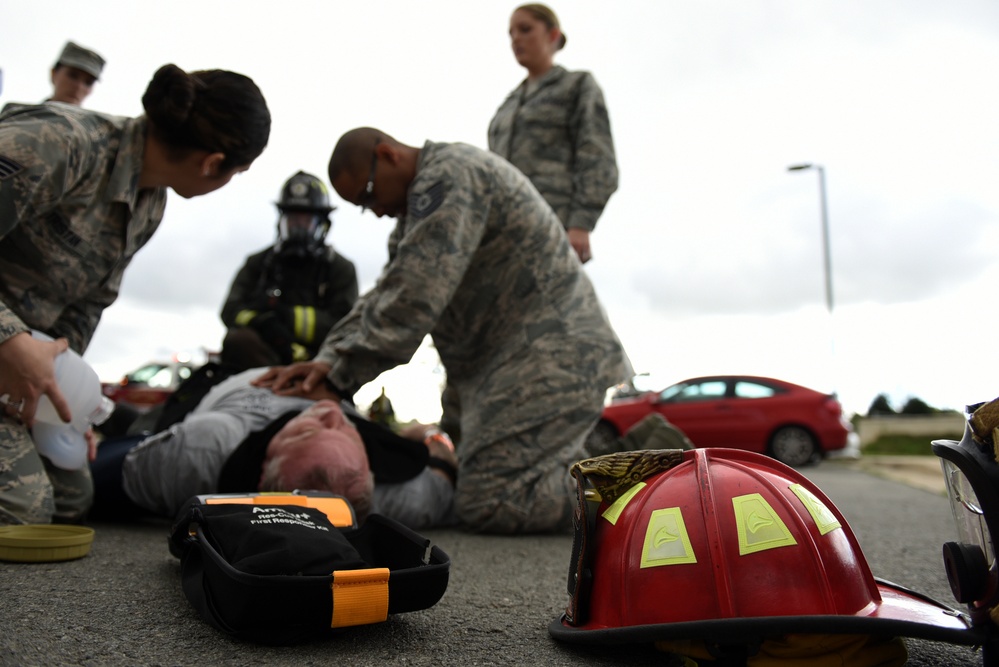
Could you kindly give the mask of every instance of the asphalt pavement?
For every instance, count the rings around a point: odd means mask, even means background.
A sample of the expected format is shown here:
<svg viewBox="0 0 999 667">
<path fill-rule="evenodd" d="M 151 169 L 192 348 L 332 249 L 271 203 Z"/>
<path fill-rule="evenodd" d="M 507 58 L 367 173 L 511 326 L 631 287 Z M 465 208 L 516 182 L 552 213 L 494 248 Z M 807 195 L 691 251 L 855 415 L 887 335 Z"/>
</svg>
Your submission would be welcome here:
<svg viewBox="0 0 999 667">
<path fill-rule="evenodd" d="M 89 556 L 75 561 L 45 564 L 0 563 L 0 665 L 410 665 L 602 665 L 669 665 L 664 655 L 646 646 L 592 648 L 561 644 L 548 637 L 547 624 L 561 612 L 567 600 L 565 585 L 572 541 L 570 535 L 505 537 L 475 535 L 453 530 L 424 531 L 452 560 L 450 584 L 443 598 L 431 609 L 393 616 L 381 624 L 348 629 L 335 636 L 302 645 L 273 647 L 232 639 L 202 621 L 181 591 L 179 562 L 167 551 L 167 522 L 152 521 L 133 525 L 95 524 L 96 538 Z M 954 529 L 940 478 L 938 489 L 925 489 L 910 471 L 907 479 L 889 466 L 863 461 L 829 461 L 801 470 L 831 498 L 855 531 L 875 575 L 955 606 L 940 558 L 941 543 L 954 539 Z M 981 654 L 969 647 L 909 639 L 910 665 L 981 665 Z M 934 457 L 926 457 L 919 476 L 931 481 Z"/>
</svg>

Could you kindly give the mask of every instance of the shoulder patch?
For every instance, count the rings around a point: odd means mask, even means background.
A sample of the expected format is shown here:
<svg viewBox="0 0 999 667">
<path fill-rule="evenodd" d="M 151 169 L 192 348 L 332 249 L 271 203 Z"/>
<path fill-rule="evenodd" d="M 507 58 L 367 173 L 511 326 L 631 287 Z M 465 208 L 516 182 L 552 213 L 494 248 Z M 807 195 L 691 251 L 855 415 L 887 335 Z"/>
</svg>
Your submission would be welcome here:
<svg viewBox="0 0 999 667">
<path fill-rule="evenodd" d="M 6 156 L 0 155 L 0 181 L 16 174 L 23 170 L 24 168 L 21 164 Z"/>
<path fill-rule="evenodd" d="M 434 212 L 439 207 L 443 200 L 444 196 L 444 186 L 442 181 L 439 181 L 421 193 L 412 193 L 409 198 L 407 206 L 407 216 L 411 219 L 419 219 L 427 216 Z"/>
</svg>

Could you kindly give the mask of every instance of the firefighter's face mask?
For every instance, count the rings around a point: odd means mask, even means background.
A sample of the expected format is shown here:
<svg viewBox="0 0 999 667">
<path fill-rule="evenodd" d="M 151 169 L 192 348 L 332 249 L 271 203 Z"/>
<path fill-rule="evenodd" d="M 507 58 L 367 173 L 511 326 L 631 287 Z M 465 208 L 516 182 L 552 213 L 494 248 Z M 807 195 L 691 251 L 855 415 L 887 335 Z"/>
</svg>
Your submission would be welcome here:
<svg viewBox="0 0 999 667">
<path fill-rule="evenodd" d="M 280 245 L 283 250 L 297 249 L 314 251 L 322 247 L 329 225 L 326 216 L 309 211 L 283 211 L 279 220 L 278 227 Z"/>
<path fill-rule="evenodd" d="M 970 416 L 963 439 L 959 442 L 950 440 L 939 440 L 932 443 L 933 452 L 940 458 L 951 507 L 957 529 L 958 541 L 945 543 L 943 550 L 944 562 L 953 593 L 958 601 L 968 604 L 973 616 L 985 613 L 999 603 L 999 570 L 997 566 L 995 536 L 999 535 L 999 466 L 997 462 L 996 435 L 999 431 L 999 402 L 969 406 Z"/>
</svg>

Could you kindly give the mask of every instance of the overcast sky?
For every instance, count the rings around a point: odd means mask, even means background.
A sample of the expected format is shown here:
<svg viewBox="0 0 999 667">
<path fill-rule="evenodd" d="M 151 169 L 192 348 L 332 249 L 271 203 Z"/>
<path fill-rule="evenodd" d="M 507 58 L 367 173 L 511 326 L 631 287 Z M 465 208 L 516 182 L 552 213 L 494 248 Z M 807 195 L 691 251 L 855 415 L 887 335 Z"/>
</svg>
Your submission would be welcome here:
<svg viewBox="0 0 999 667">
<path fill-rule="evenodd" d="M 733 0 L 725 1 L 623 0 L 617 3 L 574 0 L 554 5 L 569 40 L 557 63 L 593 72 L 606 94 L 622 178 L 592 238 L 594 259 L 586 268 L 637 369 L 655 389 L 703 373 L 748 373 L 771 376 L 838 393 L 848 412 L 863 412 L 882 391 L 899 407 L 912 395 L 937 407 L 954 408 L 999 396 L 994 286 L 999 285 L 999 4 L 992 0 Z M 67 38 L 95 49 L 109 62 L 86 107 L 121 115 L 141 114 L 141 96 L 156 68 L 171 61 L 185 69 L 225 68 L 249 75 L 260 85 L 274 117 L 269 147 L 248 172 L 217 193 L 186 201 L 171 193 L 162 227 L 128 268 L 120 299 L 106 313 L 85 356 L 108 381 L 148 360 L 219 347 L 224 331 L 218 314 L 232 278 L 246 256 L 273 241 L 277 216 L 273 203 L 284 180 L 301 168 L 323 178 L 332 147 L 343 132 L 359 125 L 374 125 L 415 146 L 428 139 L 485 146 L 488 121 L 507 94 L 525 76 L 508 49 L 507 22 L 516 2 L 377 0 L 362 2 L 169 2 L 35 0 L 0 4 L 0 102 L 42 100 L 49 94 L 48 72 Z M 372 287 L 387 257 L 385 241 L 394 223 L 337 201 L 331 242 L 357 265 L 362 292 Z M 401 417 L 436 418 L 434 354 L 420 352 L 412 365 L 371 384 L 356 397 L 362 407 L 385 385 Z M 830 317 L 825 304 L 819 177 L 816 170 L 787 172 L 788 165 L 817 164 L 825 167 L 835 309 Z"/>
</svg>

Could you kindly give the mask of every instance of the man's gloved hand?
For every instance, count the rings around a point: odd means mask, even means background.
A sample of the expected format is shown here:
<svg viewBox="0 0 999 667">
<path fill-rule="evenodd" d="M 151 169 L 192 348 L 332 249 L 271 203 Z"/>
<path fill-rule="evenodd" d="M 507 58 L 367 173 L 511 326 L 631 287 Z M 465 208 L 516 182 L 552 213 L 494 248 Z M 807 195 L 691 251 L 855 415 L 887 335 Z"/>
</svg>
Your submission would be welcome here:
<svg viewBox="0 0 999 667">
<path fill-rule="evenodd" d="M 249 326 L 254 329 L 269 346 L 279 355 L 282 364 L 289 364 L 294 361 L 292 345 L 294 338 L 290 329 L 282 320 L 280 310 L 270 310 L 259 314 L 249 322 Z"/>
</svg>

